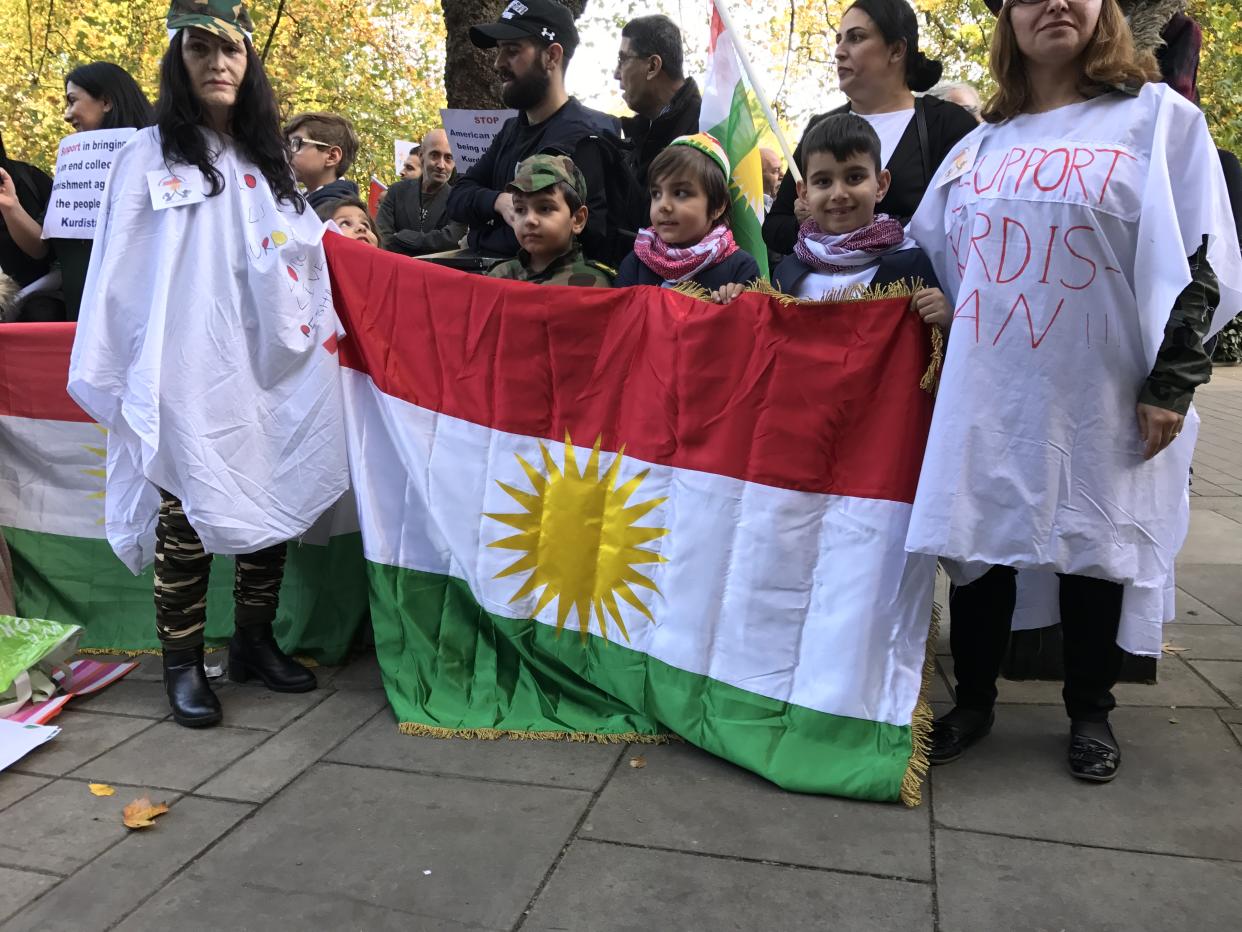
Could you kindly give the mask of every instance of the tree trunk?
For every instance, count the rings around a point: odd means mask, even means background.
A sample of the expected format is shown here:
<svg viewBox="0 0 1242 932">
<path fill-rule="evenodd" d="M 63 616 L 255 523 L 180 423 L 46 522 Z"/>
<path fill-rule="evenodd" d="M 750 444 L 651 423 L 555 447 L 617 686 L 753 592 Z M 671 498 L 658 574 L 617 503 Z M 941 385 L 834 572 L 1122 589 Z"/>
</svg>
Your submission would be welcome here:
<svg viewBox="0 0 1242 932">
<path fill-rule="evenodd" d="M 500 99 L 500 84 L 492 68 L 494 52 L 475 48 L 469 38 L 470 26 L 497 20 L 506 0 L 441 0 L 446 32 L 445 87 L 448 107 L 467 109 L 497 109 L 503 106 Z"/>
<path fill-rule="evenodd" d="M 472 25 L 497 21 L 508 0 L 440 0 L 445 22 L 446 34 L 445 85 L 448 108 L 489 109 L 502 107 L 499 82 L 492 68 L 494 53 L 490 50 L 476 49 L 470 41 L 469 30 Z M 588 0 L 560 0 L 573 14 L 575 19 L 581 16 Z"/>
</svg>

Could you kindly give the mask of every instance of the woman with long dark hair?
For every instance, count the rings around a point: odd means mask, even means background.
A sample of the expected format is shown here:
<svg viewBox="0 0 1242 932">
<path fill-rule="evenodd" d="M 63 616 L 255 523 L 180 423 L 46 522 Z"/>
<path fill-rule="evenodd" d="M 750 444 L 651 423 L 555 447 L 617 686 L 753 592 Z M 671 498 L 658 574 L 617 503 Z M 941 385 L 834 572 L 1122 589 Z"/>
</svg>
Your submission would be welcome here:
<svg viewBox="0 0 1242 932">
<path fill-rule="evenodd" d="M 942 75 L 942 66 L 918 49 L 918 23 L 913 9 L 906 0 L 856 0 L 846 11 L 838 27 L 835 59 L 840 89 L 850 100 L 844 107 L 811 118 L 807 131 L 828 115 L 850 111 L 868 121 L 881 139 L 882 163 L 893 179 L 882 206 L 884 212 L 905 224 L 914 213 L 934 172 L 950 149 L 977 125 L 973 117 L 960 106 L 931 96 L 915 97 L 936 85 Z M 772 253 L 788 255 L 797 240 L 799 228 L 810 215 L 808 206 L 797 198 L 795 179 L 786 173 L 763 225 L 764 239 Z M 795 161 L 801 165 L 801 145 L 795 151 Z"/>
<path fill-rule="evenodd" d="M 1242 309 L 1242 263 L 1220 166 L 1202 113 L 1166 85 L 1156 83 L 1152 55 L 1136 52 L 1118 0 L 1008 0 L 1001 9 L 991 48 L 991 68 L 998 90 L 982 111 L 986 121 L 941 168 L 909 228 L 933 264 L 956 309 L 907 543 L 911 551 L 940 555 L 957 586 L 951 597 L 951 645 L 957 682 L 955 708 L 934 723 L 931 763 L 952 761 L 992 729 L 997 680 L 1015 607 L 1017 569 L 1057 576 L 1064 647 L 1064 705 L 1071 724 L 1067 763 L 1073 776 L 1098 783 L 1113 779 L 1121 763 L 1120 746 L 1108 723 L 1123 651 L 1160 657 L 1163 593 L 1188 526 L 1187 479 L 1198 421 L 1191 403 L 1195 388 L 1211 376 L 1203 340 Z"/>
<path fill-rule="evenodd" d="M 145 95 L 128 72 L 113 63 L 101 61 L 77 66 L 65 76 L 65 120 L 78 132 L 148 126 L 152 121 L 152 108 Z M 34 218 L 47 210 L 47 197 L 33 211 L 18 205 L 6 205 L 4 187 L 0 181 L 0 207 L 16 244 L 34 263 L 53 255 L 61 267 L 64 309 L 56 305 L 55 319 L 77 320 L 92 244 L 92 240 L 57 238 L 42 240 L 42 224 Z M 47 313 L 27 313 L 23 320 L 52 319 Z"/>
<path fill-rule="evenodd" d="M 296 190 L 271 88 L 250 39 L 250 20 L 244 5 L 228 0 L 174 0 L 167 20 L 172 40 L 161 65 L 155 126 L 141 131 L 118 152 L 109 176 L 70 369 L 69 393 L 108 430 L 106 529 L 113 548 L 135 573 L 154 558 L 156 627 L 162 645 L 165 685 L 175 721 L 194 728 L 220 722 L 221 708 L 205 677 L 203 659 L 207 585 L 212 553 L 236 554 L 235 632 L 229 646 L 229 676 L 236 681 L 257 678 L 271 690 L 297 692 L 316 688 L 315 675 L 285 655 L 273 636 L 287 541 L 299 535 L 347 489 L 339 373 L 334 353 L 338 331 L 321 241 L 323 227 Z"/>
</svg>

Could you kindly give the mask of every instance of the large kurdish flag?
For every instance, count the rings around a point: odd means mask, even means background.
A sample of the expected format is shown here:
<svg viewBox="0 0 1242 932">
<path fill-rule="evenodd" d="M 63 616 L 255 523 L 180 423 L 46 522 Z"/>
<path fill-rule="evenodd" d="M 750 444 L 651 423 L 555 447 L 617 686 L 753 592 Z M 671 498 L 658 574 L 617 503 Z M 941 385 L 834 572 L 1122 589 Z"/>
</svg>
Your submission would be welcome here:
<svg viewBox="0 0 1242 932">
<path fill-rule="evenodd" d="M 918 385 L 930 357 L 927 332 L 904 298 L 826 305 L 790 305 L 753 293 L 724 308 L 664 289 L 593 290 L 529 285 L 471 276 L 327 237 L 337 307 L 350 336 L 341 345 L 351 463 L 371 584 L 372 619 L 387 692 L 404 731 L 441 736 L 651 740 L 670 732 L 793 790 L 917 802 L 921 759 L 914 726 L 924 673 L 935 561 L 905 553 L 903 545 L 932 403 Z"/>
<path fill-rule="evenodd" d="M 0 525 L 12 556 L 17 614 L 84 625 L 81 646 L 90 649 L 140 651 L 156 649 L 151 569 L 135 578 L 113 553 L 104 534 L 105 433 L 65 392 L 74 324 L 6 324 L 0 342 Z M 326 663 L 341 663 L 366 616 L 366 582 L 357 525 L 351 505 L 328 513 L 304 540 L 290 545 L 276 631 L 283 646 Z M 227 640 L 232 630 L 233 559 L 219 557 L 213 565 L 209 595 L 207 637 L 212 643 Z"/>
</svg>

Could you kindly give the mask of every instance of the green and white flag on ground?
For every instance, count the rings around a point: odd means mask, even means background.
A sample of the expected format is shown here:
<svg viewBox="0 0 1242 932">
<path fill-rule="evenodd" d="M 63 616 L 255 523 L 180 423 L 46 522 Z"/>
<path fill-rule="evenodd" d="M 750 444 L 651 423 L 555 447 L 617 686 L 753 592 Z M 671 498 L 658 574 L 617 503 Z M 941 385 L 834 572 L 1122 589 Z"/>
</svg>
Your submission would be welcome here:
<svg viewBox="0 0 1242 932">
<path fill-rule="evenodd" d="M 0 528 L 11 552 L 17 613 L 28 618 L 45 618 L 84 626 L 80 646 L 86 650 L 149 651 L 159 648 L 154 626 L 153 579 L 150 567 L 136 577 L 115 556 L 104 534 L 105 433 L 65 392 L 74 324 L 7 324 L 0 346 Z M 275 632 L 284 647 L 326 663 L 341 663 L 367 615 L 366 581 L 356 515 L 351 502 L 328 511 L 300 541 L 290 543 Z M 232 634 L 233 560 L 218 557 L 213 565 L 208 596 L 208 643 L 220 643 Z"/>
<path fill-rule="evenodd" d="M 738 244 L 755 258 L 764 276 L 768 275 L 767 249 L 762 238 L 764 209 L 760 147 L 761 123 L 757 123 L 754 116 L 758 106 L 754 91 L 747 85 L 732 34 L 727 30 L 716 3 L 712 0 L 708 62 L 702 97 L 700 129 L 716 138 L 724 148 L 732 167 L 730 190 L 733 201 L 733 234 Z"/>
</svg>

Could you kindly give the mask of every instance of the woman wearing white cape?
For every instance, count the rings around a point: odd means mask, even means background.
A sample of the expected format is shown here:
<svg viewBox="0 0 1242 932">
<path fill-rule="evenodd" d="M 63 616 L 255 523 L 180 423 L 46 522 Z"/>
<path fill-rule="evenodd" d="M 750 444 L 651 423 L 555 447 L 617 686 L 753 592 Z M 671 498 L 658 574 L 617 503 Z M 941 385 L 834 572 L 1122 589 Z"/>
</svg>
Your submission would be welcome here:
<svg viewBox="0 0 1242 932">
<path fill-rule="evenodd" d="M 334 354 L 338 330 L 322 246 L 322 226 L 296 191 L 279 125 L 276 101 L 250 40 L 251 23 L 244 5 L 228 0 L 174 0 L 168 18 L 171 42 L 162 62 L 155 126 L 140 132 L 117 153 L 105 189 L 71 364 L 69 392 L 107 430 L 106 532 L 114 550 L 135 573 L 154 558 L 156 622 L 164 654 L 164 678 L 175 721 L 194 728 L 218 723 L 222 712 L 203 672 L 203 638 L 210 553 L 237 554 L 235 631 L 228 656 L 231 679 L 260 678 L 269 689 L 294 692 L 315 689 L 315 675 L 283 654 L 272 636 L 286 547 L 348 488 L 338 365 Z"/>
<path fill-rule="evenodd" d="M 1188 524 L 1187 479 L 1198 421 L 1189 399 L 1211 370 L 1201 342 L 1242 308 L 1242 262 L 1216 153 L 1199 110 L 1164 85 L 1148 83 L 1157 72 L 1151 56 L 1137 53 L 1116 0 L 1006 0 L 993 35 L 991 67 L 999 89 L 984 111 L 988 122 L 967 136 L 941 166 L 910 227 L 956 306 L 945 365 L 908 537 L 908 550 L 941 555 L 957 587 L 951 602 L 951 640 L 957 683 L 957 704 L 933 729 L 932 763 L 948 763 L 991 729 L 997 677 L 1015 607 L 1015 569 L 1058 573 L 1065 648 L 1065 704 L 1071 723 L 1069 770 L 1081 779 L 1112 780 L 1122 755 L 1108 723 L 1123 645 L 1158 654 L 1160 638 L 1119 626 L 1124 602 L 1160 607 Z"/>
</svg>

